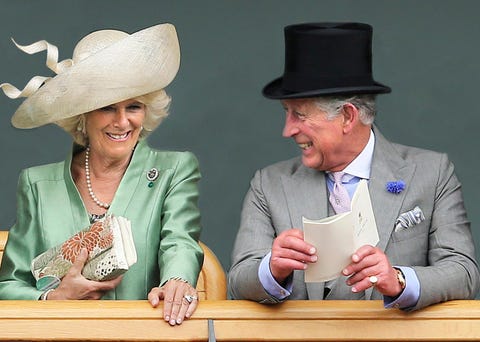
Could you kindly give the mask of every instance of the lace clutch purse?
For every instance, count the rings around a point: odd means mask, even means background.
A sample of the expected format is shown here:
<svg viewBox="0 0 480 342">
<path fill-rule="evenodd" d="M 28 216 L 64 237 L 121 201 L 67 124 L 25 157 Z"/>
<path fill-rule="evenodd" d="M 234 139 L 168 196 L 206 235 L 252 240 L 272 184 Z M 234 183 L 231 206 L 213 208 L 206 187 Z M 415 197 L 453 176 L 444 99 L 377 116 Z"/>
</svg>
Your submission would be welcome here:
<svg viewBox="0 0 480 342">
<path fill-rule="evenodd" d="M 129 220 L 119 216 L 107 215 L 104 219 L 96 222 L 71 237 L 60 245 L 53 247 L 34 258 L 31 263 L 31 272 L 37 281 L 36 288 L 43 291 L 56 287 L 75 261 L 82 248 L 87 248 L 89 255 L 82 272 L 84 277 L 91 280 L 100 281 L 112 279 L 124 273 L 137 261 L 137 257 Z"/>
</svg>

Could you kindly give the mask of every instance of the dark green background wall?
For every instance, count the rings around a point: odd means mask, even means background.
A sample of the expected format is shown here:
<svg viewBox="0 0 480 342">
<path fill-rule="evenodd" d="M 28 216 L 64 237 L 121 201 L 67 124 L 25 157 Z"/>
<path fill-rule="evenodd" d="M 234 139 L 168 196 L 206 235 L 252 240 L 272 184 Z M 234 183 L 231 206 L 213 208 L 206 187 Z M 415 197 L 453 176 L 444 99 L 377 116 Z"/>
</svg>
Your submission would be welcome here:
<svg viewBox="0 0 480 342">
<path fill-rule="evenodd" d="M 60 59 L 70 58 L 76 42 L 87 33 L 99 28 L 117 28 L 132 32 L 157 23 L 170 22 L 176 26 L 180 41 L 182 56 L 180 72 L 167 91 L 173 98 L 170 116 L 149 139 L 151 146 L 164 149 L 191 150 L 199 157 L 203 178 L 201 182 L 202 238 L 217 254 L 226 269 L 230 264 L 230 253 L 238 224 L 242 200 L 255 169 L 297 155 L 299 150 L 292 142 L 281 137 L 284 116 L 280 103 L 261 97 L 262 86 L 281 74 L 283 69 L 283 27 L 288 24 L 313 21 L 362 21 L 374 26 L 374 73 L 377 80 L 392 87 L 393 93 L 379 97 L 378 124 L 385 135 L 397 142 L 447 152 L 456 166 L 456 171 L 464 186 L 465 199 L 476 240 L 480 244 L 480 198 L 478 182 L 480 166 L 478 147 L 479 133 L 478 84 L 480 80 L 480 38 L 480 1 L 401 0 L 395 1 L 352 0 L 316 1 L 297 0 L 293 1 L 235 1 L 217 0 L 187 1 L 178 0 L 166 1 L 113 0 L 103 1 L 0 0 L 0 82 L 10 82 L 21 89 L 33 75 L 50 75 L 45 63 L 45 53 L 29 56 L 14 47 L 9 37 L 24 45 L 44 38 L 59 47 Z M 70 149 L 70 137 L 54 125 L 31 130 L 17 130 L 10 125 L 10 118 L 21 100 L 11 100 L 0 94 L 0 228 L 7 229 L 15 222 L 15 191 L 18 174 L 24 167 L 62 160 Z"/>
</svg>

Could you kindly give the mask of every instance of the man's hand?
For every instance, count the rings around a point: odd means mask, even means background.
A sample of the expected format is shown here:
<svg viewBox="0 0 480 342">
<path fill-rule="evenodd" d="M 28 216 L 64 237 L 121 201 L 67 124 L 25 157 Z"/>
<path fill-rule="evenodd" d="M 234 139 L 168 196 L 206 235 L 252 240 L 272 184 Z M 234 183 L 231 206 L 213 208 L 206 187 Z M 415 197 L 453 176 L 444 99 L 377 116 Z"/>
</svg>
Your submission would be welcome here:
<svg viewBox="0 0 480 342">
<path fill-rule="evenodd" d="M 281 285 L 294 270 L 305 270 L 307 267 L 307 263 L 312 263 L 317 261 L 316 251 L 314 247 L 304 241 L 303 232 L 298 229 L 291 229 L 281 233 L 273 242 L 270 264 L 270 269 L 275 280 Z"/>
<path fill-rule="evenodd" d="M 391 265 L 386 255 L 378 248 L 368 245 L 364 245 L 357 250 L 352 256 L 352 261 L 342 272 L 344 276 L 349 276 L 346 282 L 352 289 L 353 292 L 362 292 L 370 287 L 375 286 L 378 291 L 384 295 L 394 297 L 398 296 L 403 291 L 398 281 L 396 270 Z M 374 275 L 377 279 L 376 284 L 372 284 L 369 278 Z"/>
</svg>

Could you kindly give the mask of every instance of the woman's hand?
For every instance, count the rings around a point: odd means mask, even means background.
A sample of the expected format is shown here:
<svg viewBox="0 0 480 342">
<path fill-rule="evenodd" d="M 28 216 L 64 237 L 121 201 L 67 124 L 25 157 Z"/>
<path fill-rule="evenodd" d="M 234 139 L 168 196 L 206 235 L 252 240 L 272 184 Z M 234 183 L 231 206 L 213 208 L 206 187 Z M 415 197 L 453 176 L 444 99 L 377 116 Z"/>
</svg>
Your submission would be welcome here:
<svg viewBox="0 0 480 342">
<path fill-rule="evenodd" d="M 104 293 L 117 287 L 122 279 L 122 275 L 116 278 L 111 280 L 101 282 L 88 280 L 81 274 L 88 257 L 88 251 L 84 248 L 77 257 L 71 268 L 63 278 L 59 286 L 48 294 L 48 300 L 64 300 L 87 299 L 93 299 L 97 300 L 101 298 Z"/>
<path fill-rule="evenodd" d="M 161 299 L 164 300 L 164 319 L 171 325 L 181 324 L 185 318 L 190 318 L 198 304 L 198 295 L 196 289 L 192 287 L 189 283 L 182 280 L 175 279 L 171 279 L 161 287 L 153 287 L 148 296 L 148 300 L 153 307 L 157 307 Z"/>
</svg>

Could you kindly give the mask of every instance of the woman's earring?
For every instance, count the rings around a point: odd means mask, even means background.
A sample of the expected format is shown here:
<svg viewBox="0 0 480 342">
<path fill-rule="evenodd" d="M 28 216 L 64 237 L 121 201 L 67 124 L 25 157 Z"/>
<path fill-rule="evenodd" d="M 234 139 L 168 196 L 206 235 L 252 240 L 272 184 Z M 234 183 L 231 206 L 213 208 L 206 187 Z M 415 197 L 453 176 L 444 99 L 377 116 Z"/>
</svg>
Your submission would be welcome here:
<svg viewBox="0 0 480 342">
<path fill-rule="evenodd" d="M 77 131 L 82 133 L 85 137 L 86 133 L 85 121 L 84 119 L 80 119 L 80 120 L 77 126 Z"/>
</svg>

